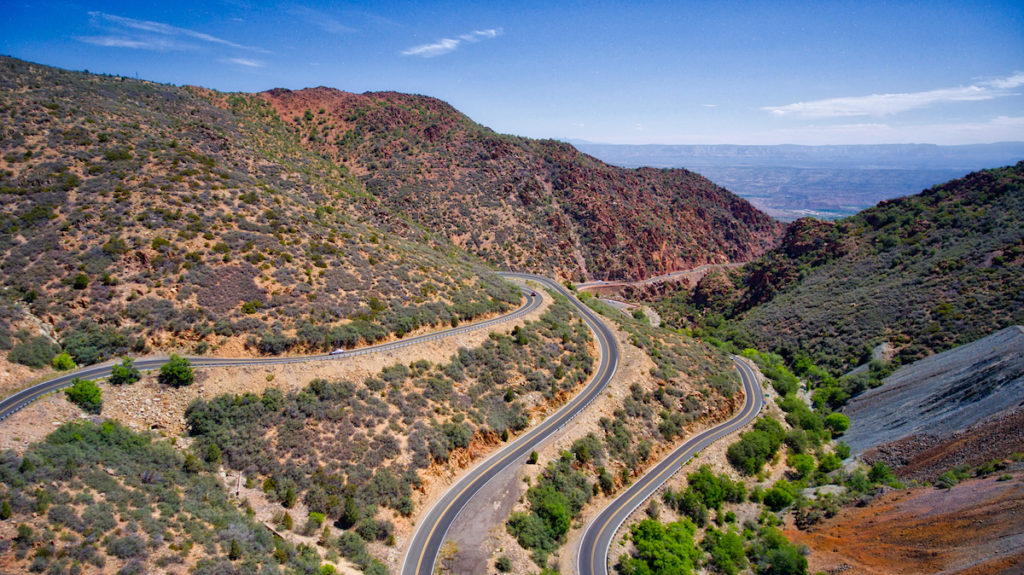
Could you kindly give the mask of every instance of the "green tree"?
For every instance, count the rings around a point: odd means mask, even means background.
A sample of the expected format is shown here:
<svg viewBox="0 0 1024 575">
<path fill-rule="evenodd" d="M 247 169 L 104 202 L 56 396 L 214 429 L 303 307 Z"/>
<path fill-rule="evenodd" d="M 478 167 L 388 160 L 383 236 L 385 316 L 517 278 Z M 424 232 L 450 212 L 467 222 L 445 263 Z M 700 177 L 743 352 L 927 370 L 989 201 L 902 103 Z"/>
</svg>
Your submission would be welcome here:
<svg viewBox="0 0 1024 575">
<path fill-rule="evenodd" d="M 88 380 L 77 378 L 72 379 L 72 385 L 65 390 L 68 400 L 77 405 L 86 411 L 93 414 L 100 414 L 102 407 L 102 396 L 101 391 L 97 385 L 92 380 Z"/>
<path fill-rule="evenodd" d="M 240 559 L 242 555 L 242 550 L 240 545 L 236 539 L 232 539 L 230 544 L 229 559 L 233 561 Z"/>
<path fill-rule="evenodd" d="M 124 358 L 121 364 L 116 365 L 112 367 L 111 374 L 109 380 L 111 384 L 118 385 L 131 384 L 137 381 L 141 378 L 141 372 L 135 367 L 132 359 L 128 358 Z"/>
<path fill-rule="evenodd" d="M 192 384 L 194 380 L 194 371 L 189 361 L 175 354 L 172 354 L 169 361 L 160 368 L 159 382 L 175 387 L 184 387 Z"/>
</svg>

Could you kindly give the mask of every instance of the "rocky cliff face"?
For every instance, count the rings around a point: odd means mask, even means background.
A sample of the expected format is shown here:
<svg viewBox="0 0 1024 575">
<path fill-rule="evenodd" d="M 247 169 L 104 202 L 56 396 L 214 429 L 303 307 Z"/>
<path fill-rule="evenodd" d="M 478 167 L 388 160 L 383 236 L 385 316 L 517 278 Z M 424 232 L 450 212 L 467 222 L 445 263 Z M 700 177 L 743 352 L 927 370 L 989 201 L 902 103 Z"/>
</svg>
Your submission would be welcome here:
<svg viewBox="0 0 1024 575">
<path fill-rule="evenodd" d="M 298 91 L 274 90 L 263 94 L 305 147 L 329 158 L 356 173 L 376 199 L 499 266 L 548 272 L 574 279 L 639 279 L 704 264 L 753 259 L 773 245 L 783 230 L 780 225 L 742 199 L 687 170 L 621 169 L 602 163 L 561 142 L 501 135 L 473 122 L 447 104 L 432 98 L 390 92 L 354 94 L 323 88 Z"/>
</svg>

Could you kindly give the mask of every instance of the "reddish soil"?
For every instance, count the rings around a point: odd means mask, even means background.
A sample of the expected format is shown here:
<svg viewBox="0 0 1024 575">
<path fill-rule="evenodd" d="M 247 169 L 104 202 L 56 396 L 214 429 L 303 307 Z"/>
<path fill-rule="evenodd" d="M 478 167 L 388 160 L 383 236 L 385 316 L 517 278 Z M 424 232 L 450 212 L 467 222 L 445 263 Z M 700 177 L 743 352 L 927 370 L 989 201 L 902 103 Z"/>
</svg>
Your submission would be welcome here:
<svg viewBox="0 0 1024 575">
<path fill-rule="evenodd" d="M 930 487 L 924 487 L 886 493 L 865 506 L 844 509 L 840 514 L 805 531 L 789 526 L 784 533 L 792 542 L 810 547 L 809 571 L 855 575 L 956 573 L 978 575 L 985 574 L 1024 573 L 1024 468 L 1018 464 L 1008 480 L 999 480 L 999 475 L 962 482 L 948 491 Z"/>
<path fill-rule="evenodd" d="M 916 479 L 920 481 L 933 481 L 942 473 L 960 465 L 976 466 L 994 459 L 1001 459 L 1010 453 L 1024 452 L 1024 408 L 1019 408 L 1006 414 L 987 420 L 944 438 L 927 435 L 916 435 L 883 445 L 865 453 L 862 458 L 869 463 L 879 460 L 884 461 L 905 479 Z"/>
</svg>

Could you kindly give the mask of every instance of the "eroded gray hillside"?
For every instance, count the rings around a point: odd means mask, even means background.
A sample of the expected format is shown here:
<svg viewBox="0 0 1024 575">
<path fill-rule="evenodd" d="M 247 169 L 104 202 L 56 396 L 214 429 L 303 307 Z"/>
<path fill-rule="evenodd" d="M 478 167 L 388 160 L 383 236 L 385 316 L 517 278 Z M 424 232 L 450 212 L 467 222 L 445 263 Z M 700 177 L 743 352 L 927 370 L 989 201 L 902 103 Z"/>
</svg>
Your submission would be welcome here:
<svg viewBox="0 0 1024 575">
<path fill-rule="evenodd" d="M 1024 327 L 1012 326 L 975 342 L 929 357 L 899 369 L 885 380 L 884 385 L 863 394 L 850 401 L 844 412 L 851 418 L 851 426 L 843 438 L 857 453 L 913 435 L 947 436 L 979 422 L 1009 411 L 1024 404 Z"/>
</svg>

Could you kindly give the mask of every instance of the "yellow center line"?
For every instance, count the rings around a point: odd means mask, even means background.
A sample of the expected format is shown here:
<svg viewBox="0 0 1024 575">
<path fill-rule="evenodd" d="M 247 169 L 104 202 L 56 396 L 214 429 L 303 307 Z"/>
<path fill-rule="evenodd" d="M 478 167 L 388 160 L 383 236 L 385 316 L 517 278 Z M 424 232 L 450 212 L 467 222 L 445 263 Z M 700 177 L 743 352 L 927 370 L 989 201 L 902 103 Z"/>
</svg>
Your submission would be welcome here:
<svg viewBox="0 0 1024 575">
<path fill-rule="evenodd" d="M 427 534 L 424 545 L 419 555 L 416 566 L 416 573 L 420 573 L 427 551 L 427 547 L 439 525 L 439 522 L 454 504 L 469 488 L 474 486 L 479 480 L 497 465 L 501 464 L 514 454 L 520 447 L 514 447 L 501 457 L 477 473 L 476 477 L 460 490 L 443 509 Z M 527 434 L 536 437 L 561 420 L 589 395 L 586 390 L 579 394 L 568 404 L 559 410 L 563 416 L 547 419 Z M 607 355 L 602 357 L 599 369 L 590 383 L 600 381 L 609 366 Z M 599 330 L 591 326 L 596 335 Z M 581 315 L 585 317 L 585 311 L 581 310 Z M 524 439 L 524 444 L 530 440 Z"/>
<path fill-rule="evenodd" d="M 742 420 L 753 410 L 756 403 L 753 397 L 754 390 L 752 385 L 743 378 L 743 369 L 738 369 L 741 373 L 741 380 L 744 385 L 748 400 L 739 414 L 723 427 L 718 429 L 712 429 L 708 437 L 714 436 L 719 432 L 725 431 L 721 436 L 727 435 L 746 424 Z M 596 538 L 600 540 L 600 534 L 604 532 L 616 514 L 628 505 L 643 492 L 644 488 L 640 487 L 633 495 L 615 507 L 597 532 Z M 675 473 L 676 463 L 681 459 L 692 457 L 695 452 L 696 444 L 675 457 L 668 466 L 656 475 L 654 479 L 659 479 L 668 472 L 670 476 Z M 597 554 L 601 545 L 595 545 L 591 552 L 591 562 L 592 566 L 597 564 Z M 645 482 L 649 485 L 653 480 Z M 690 441 L 698 440 L 695 438 Z"/>
</svg>

